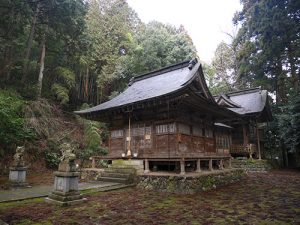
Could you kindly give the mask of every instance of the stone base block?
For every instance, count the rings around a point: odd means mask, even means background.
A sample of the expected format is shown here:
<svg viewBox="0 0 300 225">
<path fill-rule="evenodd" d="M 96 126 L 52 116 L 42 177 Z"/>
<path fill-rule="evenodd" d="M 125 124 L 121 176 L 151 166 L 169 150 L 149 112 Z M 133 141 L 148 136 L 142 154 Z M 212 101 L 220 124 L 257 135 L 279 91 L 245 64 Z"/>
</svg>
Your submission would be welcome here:
<svg viewBox="0 0 300 225">
<path fill-rule="evenodd" d="M 83 198 L 82 193 L 81 195 L 79 191 L 71 191 L 66 193 L 64 192 L 58 191 L 54 191 L 49 194 L 50 195 L 46 198 L 46 202 L 50 202 L 59 204 L 60 205 L 70 205 L 84 201 L 86 201 L 86 198 Z"/>
<path fill-rule="evenodd" d="M 30 188 L 31 186 L 26 182 L 11 182 L 11 181 L 8 183 L 10 187 L 15 188 Z"/>
<path fill-rule="evenodd" d="M 48 203 L 56 204 L 62 206 L 67 206 L 79 204 L 87 201 L 87 199 L 86 198 L 76 199 L 78 200 L 65 201 L 61 201 L 53 199 L 52 199 L 49 197 L 48 197 L 44 200 Z"/>
<path fill-rule="evenodd" d="M 79 173 L 77 172 L 54 172 L 55 177 L 54 184 L 54 191 L 66 193 L 71 192 L 78 191 L 78 183 Z"/>
</svg>

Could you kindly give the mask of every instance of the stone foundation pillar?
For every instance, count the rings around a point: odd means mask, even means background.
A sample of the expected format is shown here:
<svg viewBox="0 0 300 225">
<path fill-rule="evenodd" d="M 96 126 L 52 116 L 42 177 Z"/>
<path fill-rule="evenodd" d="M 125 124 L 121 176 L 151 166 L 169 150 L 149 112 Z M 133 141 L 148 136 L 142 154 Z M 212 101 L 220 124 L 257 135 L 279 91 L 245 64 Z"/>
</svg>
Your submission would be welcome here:
<svg viewBox="0 0 300 225">
<path fill-rule="evenodd" d="M 27 167 L 10 167 L 9 180 L 9 182 L 10 186 L 15 187 L 24 187 L 28 186 L 28 183 L 26 181 L 26 177 Z"/>
<path fill-rule="evenodd" d="M 211 159 L 209 159 L 209 171 L 213 171 L 213 160 Z"/>
<path fill-rule="evenodd" d="M 201 161 L 199 158 L 197 161 L 197 167 L 196 172 L 201 172 Z"/>
<path fill-rule="evenodd" d="M 144 173 L 149 173 L 150 172 L 149 167 L 149 163 L 148 159 L 145 159 L 144 163 L 145 161 L 145 166 Z"/>
<path fill-rule="evenodd" d="M 232 167 L 231 161 L 232 163 L 231 158 L 229 158 L 228 163 L 228 168 L 231 169 Z"/>
<path fill-rule="evenodd" d="M 221 159 L 220 162 L 220 169 L 223 170 L 224 168 L 223 159 Z"/>
<path fill-rule="evenodd" d="M 182 160 L 180 162 L 180 175 L 185 175 L 185 162 L 186 161 Z"/>
</svg>

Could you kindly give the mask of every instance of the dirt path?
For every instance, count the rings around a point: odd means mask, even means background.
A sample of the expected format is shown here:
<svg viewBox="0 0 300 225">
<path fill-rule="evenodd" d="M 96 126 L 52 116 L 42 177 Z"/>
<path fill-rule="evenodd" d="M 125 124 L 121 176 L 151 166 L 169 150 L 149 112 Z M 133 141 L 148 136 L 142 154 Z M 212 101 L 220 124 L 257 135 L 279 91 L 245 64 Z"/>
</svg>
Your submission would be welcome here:
<svg viewBox="0 0 300 225">
<path fill-rule="evenodd" d="M 104 193 L 98 193 L 87 195 L 88 202 L 84 204 L 67 208 L 62 208 L 44 203 L 43 199 L 30 202 L 25 202 L 5 204 L 0 204 L 0 219 L 11 224 L 32 224 L 34 223 L 45 224 L 112 224 L 116 225 L 121 224 L 193 224 L 276 224 L 280 225 L 287 224 L 300 224 L 300 172 L 284 171 L 277 171 L 268 173 L 257 173 L 249 174 L 240 184 L 234 184 L 224 187 L 220 187 L 215 190 L 193 195 L 179 195 L 146 191 L 133 188 Z"/>
</svg>

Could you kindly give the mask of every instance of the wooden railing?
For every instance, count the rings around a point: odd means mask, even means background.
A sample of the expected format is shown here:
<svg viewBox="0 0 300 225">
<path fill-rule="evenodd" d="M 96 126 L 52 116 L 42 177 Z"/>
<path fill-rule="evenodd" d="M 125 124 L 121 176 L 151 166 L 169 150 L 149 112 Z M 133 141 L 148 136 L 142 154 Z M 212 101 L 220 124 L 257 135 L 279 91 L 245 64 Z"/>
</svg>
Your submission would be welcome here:
<svg viewBox="0 0 300 225">
<path fill-rule="evenodd" d="M 250 157 L 254 154 L 257 153 L 257 148 L 255 144 L 249 144 L 245 146 L 241 144 L 232 144 L 230 147 L 230 153 L 232 154 L 249 155 Z"/>
</svg>

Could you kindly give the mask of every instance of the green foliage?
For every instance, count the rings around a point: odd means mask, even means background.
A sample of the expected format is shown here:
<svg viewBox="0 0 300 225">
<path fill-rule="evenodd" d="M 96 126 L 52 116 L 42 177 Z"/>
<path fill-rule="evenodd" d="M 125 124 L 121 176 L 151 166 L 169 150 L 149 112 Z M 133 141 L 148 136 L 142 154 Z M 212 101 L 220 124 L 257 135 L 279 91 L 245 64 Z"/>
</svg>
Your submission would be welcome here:
<svg viewBox="0 0 300 225">
<path fill-rule="evenodd" d="M 60 158 L 58 153 L 53 152 L 49 151 L 46 151 L 45 154 L 45 160 L 47 167 L 53 169 L 57 169 L 60 162 Z"/>
<path fill-rule="evenodd" d="M 140 31 L 133 36 L 132 47 L 131 51 L 121 59 L 119 69 L 122 70 L 117 72 L 117 77 L 126 77 L 147 72 L 176 63 L 194 58 L 196 57 L 196 49 L 192 41 L 183 26 L 177 28 L 173 26 L 163 24 L 159 22 L 152 22 L 142 27 Z"/>
<path fill-rule="evenodd" d="M 83 124 L 84 128 L 84 149 L 80 150 L 78 153 L 79 158 L 83 160 L 88 160 L 91 156 L 100 155 L 106 155 L 107 153 L 107 149 L 102 147 L 102 140 L 104 140 L 106 135 L 107 135 L 107 129 L 104 124 L 100 123 L 100 122 L 83 119 L 79 118 L 79 122 Z M 82 109 L 90 107 L 86 104 L 83 104 L 81 108 L 83 108 Z"/>
<path fill-rule="evenodd" d="M 280 132 L 279 134 L 281 139 L 283 140 L 283 142 L 290 152 L 296 152 L 300 153 L 300 95 L 297 95 L 292 97 L 288 103 L 280 108 L 282 113 L 278 114 L 277 113 L 278 124 L 278 128 Z"/>
<path fill-rule="evenodd" d="M 288 91 L 291 87 L 296 93 L 299 86 L 299 75 L 296 74 L 299 69 L 299 60 L 300 39 L 299 34 L 300 24 L 299 9 L 300 5 L 299 1 L 294 0 L 288 1 L 274 0 L 250 1 L 242 0 L 243 8 L 234 18 L 234 22 L 241 25 L 241 27 L 235 40 L 235 45 L 238 50 L 237 60 L 239 64 L 238 69 L 238 76 L 248 82 L 252 86 L 257 80 L 264 87 L 276 92 L 276 97 L 277 103 L 286 102 L 288 95 Z"/>
<path fill-rule="evenodd" d="M 53 84 L 51 89 L 54 94 L 56 98 L 60 103 L 60 104 L 65 105 L 69 102 L 69 94 L 68 96 L 69 90 L 67 88 L 59 84 Z"/>
<path fill-rule="evenodd" d="M 70 95 L 69 97 L 72 88 L 74 88 L 75 84 L 75 75 L 72 71 L 67 68 L 61 67 L 57 67 L 54 71 L 55 76 L 56 80 L 53 84 L 51 88 L 51 90 L 54 95 L 61 105 L 66 105 L 69 103 L 70 97 Z"/>
<path fill-rule="evenodd" d="M 15 147 L 17 145 L 21 145 L 27 140 L 33 139 L 34 135 L 33 131 L 25 126 L 25 121 L 23 115 L 23 108 L 26 103 L 18 94 L 12 91 L 0 90 L 0 146 L 2 146 L 4 150 L 4 153 L 10 149 Z"/>
</svg>

